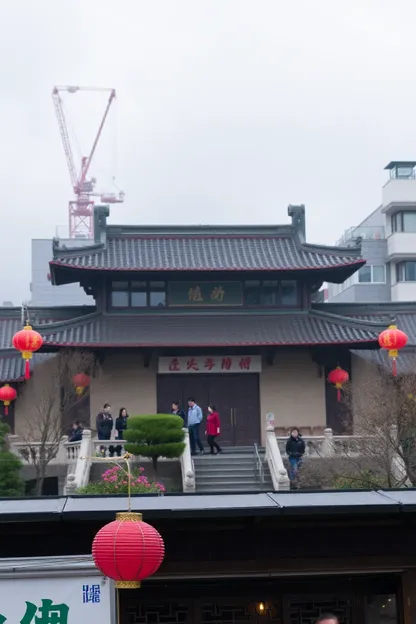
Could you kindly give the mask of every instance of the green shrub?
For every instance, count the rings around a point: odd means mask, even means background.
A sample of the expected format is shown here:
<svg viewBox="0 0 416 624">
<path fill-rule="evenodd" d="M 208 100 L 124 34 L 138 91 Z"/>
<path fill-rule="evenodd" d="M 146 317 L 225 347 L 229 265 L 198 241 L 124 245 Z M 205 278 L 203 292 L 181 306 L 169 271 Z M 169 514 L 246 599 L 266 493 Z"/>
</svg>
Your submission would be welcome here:
<svg viewBox="0 0 416 624">
<path fill-rule="evenodd" d="M 3 423 L 0 423 L 0 497 L 18 497 L 24 495 L 24 482 L 20 476 L 20 470 L 22 466 L 22 463 L 18 457 L 7 448 L 6 436 L 10 430 L 7 424 Z"/>
<path fill-rule="evenodd" d="M 152 459 L 154 471 L 157 471 L 157 462 L 160 457 L 171 458 L 177 458 L 181 456 L 185 447 L 184 441 L 183 420 L 180 416 L 173 415 L 156 414 L 158 415 L 144 415 L 129 417 L 128 428 L 124 433 L 124 437 L 127 442 L 125 448 L 127 452 L 137 456 L 147 457 Z"/>
<path fill-rule="evenodd" d="M 96 482 L 92 482 L 77 491 L 78 494 L 128 494 L 128 484 L 129 476 L 126 470 L 116 465 L 104 472 L 101 476 L 100 481 Z M 165 493 L 165 488 L 161 483 L 155 482 L 149 482 L 147 478 L 143 475 L 144 469 L 143 467 L 131 469 L 131 494 Z"/>
<path fill-rule="evenodd" d="M 370 469 L 357 474 L 345 476 L 340 476 L 335 479 L 334 484 L 335 489 L 382 489 L 386 487 L 386 481 L 382 475 L 374 473 Z"/>
</svg>

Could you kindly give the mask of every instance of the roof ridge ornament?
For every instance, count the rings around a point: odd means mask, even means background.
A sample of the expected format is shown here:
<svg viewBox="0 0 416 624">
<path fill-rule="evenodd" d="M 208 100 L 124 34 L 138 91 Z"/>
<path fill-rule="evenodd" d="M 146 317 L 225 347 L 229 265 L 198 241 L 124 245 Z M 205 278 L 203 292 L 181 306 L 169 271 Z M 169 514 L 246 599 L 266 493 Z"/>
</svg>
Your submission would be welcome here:
<svg viewBox="0 0 416 624">
<path fill-rule="evenodd" d="M 288 214 L 292 219 L 292 226 L 297 233 L 302 243 L 306 242 L 306 227 L 305 208 L 305 204 L 296 205 L 288 204 Z"/>
</svg>

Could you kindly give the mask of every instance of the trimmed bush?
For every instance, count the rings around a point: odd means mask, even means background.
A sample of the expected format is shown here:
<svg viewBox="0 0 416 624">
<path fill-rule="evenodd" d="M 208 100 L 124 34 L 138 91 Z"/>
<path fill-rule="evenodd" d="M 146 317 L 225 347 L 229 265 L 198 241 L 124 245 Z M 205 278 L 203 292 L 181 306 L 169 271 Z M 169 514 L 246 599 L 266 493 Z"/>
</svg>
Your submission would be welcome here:
<svg viewBox="0 0 416 624">
<path fill-rule="evenodd" d="M 105 471 L 101 476 L 100 481 L 96 482 L 92 482 L 77 491 L 78 494 L 96 494 L 100 495 L 119 494 L 128 494 L 128 481 L 129 477 L 128 473 L 125 469 L 118 466 L 115 466 Z M 150 482 L 143 474 L 145 468 L 133 468 L 130 475 L 131 481 L 131 495 L 136 494 L 165 493 L 165 488 L 161 483 L 155 482 Z"/>
<path fill-rule="evenodd" d="M 160 457 L 170 458 L 177 458 L 181 456 L 185 447 L 184 439 L 183 420 L 180 416 L 172 415 L 156 414 L 158 415 L 144 415 L 129 417 L 128 428 L 124 433 L 124 437 L 127 442 L 125 446 L 126 451 L 136 456 L 146 457 L 152 459 L 153 467 L 157 472 L 157 462 Z"/>
</svg>

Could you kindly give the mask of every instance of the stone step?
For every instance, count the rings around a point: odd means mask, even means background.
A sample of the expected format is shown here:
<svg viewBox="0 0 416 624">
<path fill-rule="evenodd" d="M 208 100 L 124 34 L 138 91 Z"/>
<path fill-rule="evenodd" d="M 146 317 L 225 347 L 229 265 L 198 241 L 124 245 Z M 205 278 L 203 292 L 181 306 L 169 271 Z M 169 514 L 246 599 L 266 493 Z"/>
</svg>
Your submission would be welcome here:
<svg viewBox="0 0 416 624">
<path fill-rule="evenodd" d="M 215 482 L 222 480 L 226 480 L 246 481 L 256 481 L 260 482 L 260 478 L 259 478 L 253 473 L 245 474 L 231 473 L 221 474 L 216 474 L 215 476 L 207 474 L 201 475 L 196 472 L 196 482 L 206 482 L 210 481 Z"/>
<path fill-rule="evenodd" d="M 221 474 L 230 473 L 234 474 L 235 473 L 249 475 L 253 474 L 258 471 L 256 471 L 253 466 L 230 466 L 198 466 L 195 470 L 195 474 L 206 475 L 213 475 L 213 476 Z M 263 471 L 265 474 L 270 472 L 268 467 L 264 466 Z"/>
<path fill-rule="evenodd" d="M 253 456 L 249 456 L 241 454 L 236 454 L 232 455 L 222 454 L 211 456 L 213 455 L 206 454 L 200 455 L 193 456 L 193 460 L 195 464 L 203 463 L 208 462 L 219 462 L 234 463 L 239 461 L 244 462 L 252 463 L 254 465 L 255 461 Z M 260 459 L 264 461 L 264 456 L 260 456 Z"/>
<path fill-rule="evenodd" d="M 273 491 L 272 483 L 264 483 L 262 487 L 258 482 L 242 483 L 235 483 L 231 481 L 222 481 L 213 483 L 197 485 L 196 490 L 198 492 L 221 492 L 219 491 L 225 492 L 232 493 L 236 491 L 243 492 Z"/>
</svg>

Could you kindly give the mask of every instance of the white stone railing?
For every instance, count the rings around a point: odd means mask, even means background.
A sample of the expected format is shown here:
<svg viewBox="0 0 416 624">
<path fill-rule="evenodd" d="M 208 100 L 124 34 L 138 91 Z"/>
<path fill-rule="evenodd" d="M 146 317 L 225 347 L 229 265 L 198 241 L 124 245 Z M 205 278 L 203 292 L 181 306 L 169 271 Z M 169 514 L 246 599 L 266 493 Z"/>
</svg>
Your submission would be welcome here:
<svg viewBox="0 0 416 624">
<path fill-rule="evenodd" d="M 90 472 L 92 461 L 92 442 L 90 430 L 84 430 L 81 442 L 65 442 L 66 460 L 68 466 L 67 475 L 63 493 L 67 495 L 76 492 L 79 488 L 84 487 L 89 483 Z"/>
<path fill-rule="evenodd" d="M 34 465 L 42 462 L 42 457 L 47 464 L 67 464 L 67 458 L 66 451 L 64 446 L 68 439 L 68 436 L 63 436 L 59 444 L 56 442 L 42 442 L 34 441 L 32 442 L 22 441 L 18 435 L 8 435 L 8 441 L 10 446 L 10 450 L 26 465 Z"/>
<path fill-rule="evenodd" d="M 181 466 L 182 478 L 182 482 L 183 492 L 186 493 L 195 492 L 195 473 L 193 460 L 191 454 L 190 444 L 189 437 L 189 432 L 187 428 L 184 428 L 185 437 L 184 440 L 185 444 L 185 448 L 183 453 L 180 458 Z"/>
<path fill-rule="evenodd" d="M 284 490 L 288 490 L 290 487 L 290 483 L 287 471 L 284 465 L 281 452 L 275 434 L 273 425 L 268 425 L 266 429 L 266 460 L 268 464 L 273 484 L 273 488 L 275 491 Z"/>
<path fill-rule="evenodd" d="M 332 429 L 327 428 L 322 436 L 310 436 L 306 435 L 301 437 L 305 442 L 305 458 L 313 458 L 339 456 L 360 457 L 371 442 L 376 436 L 348 435 L 333 435 Z M 278 436 L 277 439 L 280 451 L 283 456 L 286 456 L 286 443 L 289 436 Z"/>
<path fill-rule="evenodd" d="M 117 456 L 121 456 L 125 454 L 125 446 L 126 441 L 122 440 L 99 440 L 95 438 L 92 441 L 92 461 L 97 461 L 97 458 L 105 458 Z"/>
</svg>

